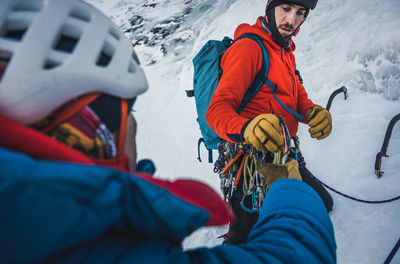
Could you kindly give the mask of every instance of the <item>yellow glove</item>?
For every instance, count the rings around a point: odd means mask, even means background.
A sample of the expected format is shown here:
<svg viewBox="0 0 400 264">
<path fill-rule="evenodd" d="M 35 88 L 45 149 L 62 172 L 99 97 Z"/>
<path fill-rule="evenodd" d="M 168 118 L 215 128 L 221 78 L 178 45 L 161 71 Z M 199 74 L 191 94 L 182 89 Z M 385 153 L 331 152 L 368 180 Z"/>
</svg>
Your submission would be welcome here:
<svg viewBox="0 0 400 264">
<path fill-rule="evenodd" d="M 319 140 L 323 139 L 327 137 L 328 137 L 331 132 L 332 128 L 332 119 L 331 115 L 328 110 L 322 107 L 316 106 L 311 108 L 306 112 L 306 118 L 310 127 L 309 132 L 312 138 L 316 138 Z"/>
<path fill-rule="evenodd" d="M 295 160 L 291 160 L 285 164 L 283 164 L 263 163 L 259 169 L 257 171 L 266 181 L 268 190 L 272 183 L 279 179 L 293 178 L 302 181 L 302 178 L 299 172 L 299 166 L 297 161 Z"/>
<path fill-rule="evenodd" d="M 272 114 L 261 114 L 256 117 L 252 119 L 246 128 L 243 135 L 246 143 L 251 144 L 259 151 L 266 152 L 267 150 L 271 152 L 275 152 L 285 144 L 281 136 L 280 128 L 279 119 L 276 115 Z"/>
</svg>

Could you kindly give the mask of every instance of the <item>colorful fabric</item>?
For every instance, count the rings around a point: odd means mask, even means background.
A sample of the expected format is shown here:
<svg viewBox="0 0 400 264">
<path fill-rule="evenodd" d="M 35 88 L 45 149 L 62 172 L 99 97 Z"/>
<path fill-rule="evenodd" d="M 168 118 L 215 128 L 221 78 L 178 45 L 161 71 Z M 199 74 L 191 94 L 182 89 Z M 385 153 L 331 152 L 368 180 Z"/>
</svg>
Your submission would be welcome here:
<svg viewBox="0 0 400 264">
<path fill-rule="evenodd" d="M 66 145 L 81 152 L 87 156 L 93 158 L 108 159 L 117 157 L 116 145 L 113 136 L 104 124 L 90 108 L 87 106 L 77 113 L 67 121 L 61 124 L 48 133 L 49 136 Z"/>
<path fill-rule="evenodd" d="M 103 166 L 116 169 L 122 171 L 129 172 L 128 157 L 129 156 L 125 155 L 112 159 L 102 159 L 90 158 L 84 155 L 83 153 L 71 148 L 60 142 L 34 129 L 22 125 L 0 114 L 0 146 L 27 154 L 32 157 L 36 158 L 70 162 L 75 163 L 82 163 Z"/>
<path fill-rule="evenodd" d="M 256 74 L 261 69 L 262 57 L 262 53 L 260 48 L 254 41 L 247 39 L 241 39 L 233 44 L 225 53 L 222 59 L 222 66 L 223 73 L 219 84 L 211 101 L 210 106 L 207 112 L 207 121 L 211 128 L 221 137 L 230 142 L 242 142 L 245 125 L 253 118 L 260 114 L 269 113 L 280 115 L 284 118 L 289 130 L 291 138 L 297 134 L 299 120 L 293 115 L 287 111 L 274 99 L 272 91 L 267 85 L 263 85 L 257 94 L 249 101 L 240 114 L 236 114 L 236 110 L 239 106 L 245 93 L 250 86 Z M 283 49 L 272 39 L 271 34 L 266 32 L 262 25 L 262 21 L 263 17 L 259 17 L 255 25 L 241 24 L 236 30 L 235 35 L 235 39 L 246 33 L 254 33 L 262 38 L 267 49 L 270 61 L 270 66 L 268 78 L 277 86 L 276 95 L 282 103 L 300 114 L 304 116 L 307 110 L 315 105 L 309 98 L 303 86 L 295 74 L 296 66 L 295 59 L 293 53 L 295 49 L 295 44 L 291 41 L 291 46 L 287 49 Z"/>
</svg>

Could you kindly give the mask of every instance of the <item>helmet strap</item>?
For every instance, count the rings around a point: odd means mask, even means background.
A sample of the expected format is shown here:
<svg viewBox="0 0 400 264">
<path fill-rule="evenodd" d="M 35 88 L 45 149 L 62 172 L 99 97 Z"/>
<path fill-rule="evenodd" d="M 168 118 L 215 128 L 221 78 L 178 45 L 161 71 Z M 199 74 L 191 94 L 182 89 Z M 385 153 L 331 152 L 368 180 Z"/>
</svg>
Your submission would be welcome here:
<svg viewBox="0 0 400 264">
<path fill-rule="evenodd" d="M 43 129 L 42 130 L 44 133 L 48 133 L 60 124 L 64 122 L 73 116 L 80 111 L 86 106 L 92 102 L 100 96 L 100 93 L 91 93 L 83 96 L 76 100 L 71 103 L 66 107 L 59 113 L 55 115 L 55 117 L 50 123 L 50 124 Z"/>
<path fill-rule="evenodd" d="M 121 99 L 121 121 L 119 133 L 118 142 L 118 157 L 121 157 L 124 153 L 125 141 L 126 137 L 127 119 L 128 115 L 127 114 L 128 108 L 128 104 L 127 99 Z"/>
</svg>

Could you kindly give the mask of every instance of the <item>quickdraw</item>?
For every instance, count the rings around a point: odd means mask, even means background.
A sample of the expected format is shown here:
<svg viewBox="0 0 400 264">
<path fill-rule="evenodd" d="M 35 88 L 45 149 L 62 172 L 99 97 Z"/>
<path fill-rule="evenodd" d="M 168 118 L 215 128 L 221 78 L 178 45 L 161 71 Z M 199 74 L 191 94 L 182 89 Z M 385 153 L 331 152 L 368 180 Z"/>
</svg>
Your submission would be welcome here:
<svg viewBox="0 0 400 264">
<path fill-rule="evenodd" d="M 242 186 L 244 195 L 240 204 L 245 211 L 251 213 L 259 213 L 263 203 L 265 197 L 266 189 L 266 184 L 264 179 L 257 171 L 258 166 L 256 156 L 254 153 L 250 153 L 244 161 L 243 180 L 243 184 Z M 246 196 L 251 196 L 252 205 L 251 209 L 246 207 L 244 203 Z"/>
<path fill-rule="evenodd" d="M 229 202 L 231 198 L 233 190 L 233 184 L 237 177 L 236 173 L 237 171 L 237 162 L 242 155 L 246 152 L 245 145 L 239 144 L 241 145 L 229 143 L 225 141 L 218 144 L 218 148 L 219 152 L 219 156 L 217 160 L 214 165 L 214 172 L 219 174 L 220 182 L 220 189 L 224 196 L 225 201 Z"/>
</svg>

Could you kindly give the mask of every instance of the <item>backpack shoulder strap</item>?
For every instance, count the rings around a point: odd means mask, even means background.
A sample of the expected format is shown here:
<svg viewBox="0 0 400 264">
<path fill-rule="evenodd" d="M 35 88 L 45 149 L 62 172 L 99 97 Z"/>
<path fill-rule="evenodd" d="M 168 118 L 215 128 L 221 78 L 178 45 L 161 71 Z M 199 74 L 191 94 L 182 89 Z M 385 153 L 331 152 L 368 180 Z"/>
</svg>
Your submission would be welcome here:
<svg viewBox="0 0 400 264">
<path fill-rule="evenodd" d="M 298 120 L 304 120 L 304 116 L 303 116 L 292 109 L 283 104 L 276 95 L 277 86 L 272 83 L 268 78 L 269 68 L 270 64 L 267 50 L 260 37 L 256 35 L 251 33 L 247 33 L 239 37 L 237 40 L 243 38 L 250 38 L 257 42 L 261 49 L 263 56 L 262 68 L 257 74 L 253 81 L 253 82 L 248 90 L 245 95 L 240 106 L 239 105 L 238 113 L 240 113 L 246 104 L 259 90 L 264 83 L 272 89 L 275 100 L 287 111 L 294 115 Z"/>
<path fill-rule="evenodd" d="M 257 43 L 260 47 L 262 51 L 263 57 L 262 66 L 260 70 L 255 77 L 250 87 L 247 91 L 239 107 L 238 112 L 239 113 L 241 112 L 244 107 L 247 103 L 259 90 L 267 78 L 269 70 L 269 64 L 270 66 L 268 53 L 260 37 L 255 34 L 250 33 L 246 33 L 238 38 L 236 41 L 243 38 L 249 38 L 257 42 Z"/>
</svg>

